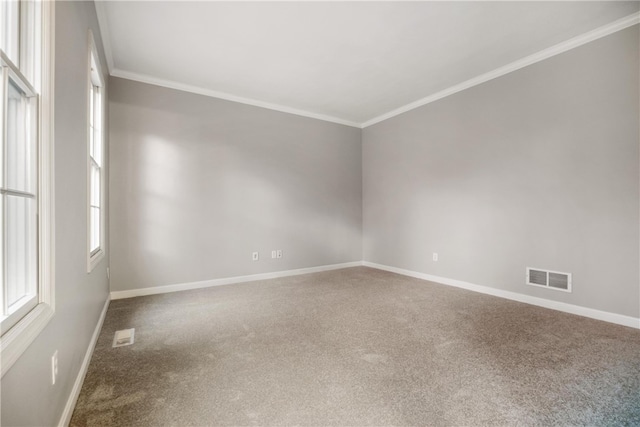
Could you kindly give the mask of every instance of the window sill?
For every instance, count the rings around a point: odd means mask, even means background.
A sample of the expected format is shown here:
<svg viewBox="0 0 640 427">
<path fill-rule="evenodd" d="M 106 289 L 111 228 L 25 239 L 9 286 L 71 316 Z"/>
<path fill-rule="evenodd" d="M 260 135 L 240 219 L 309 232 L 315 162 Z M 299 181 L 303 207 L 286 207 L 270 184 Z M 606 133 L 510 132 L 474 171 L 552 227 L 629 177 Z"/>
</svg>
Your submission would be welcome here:
<svg viewBox="0 0 640 427">
<path fill-rule="evenodd" d="M 89 256 L 87 269 L 87 273 L 91 273 L 92 271 L 100 262 L 105 256 L 105 252 L 102 248 L 92 255 Z"/>
<path fill-rule="evenodd" d="M 54 314 L 53 308 L 48 304 L 44 303 L 40 303 L 27 315 L 0 338 L 1 358 L 1 377 L 7 372 L 50 321 Z"/>
</svg>

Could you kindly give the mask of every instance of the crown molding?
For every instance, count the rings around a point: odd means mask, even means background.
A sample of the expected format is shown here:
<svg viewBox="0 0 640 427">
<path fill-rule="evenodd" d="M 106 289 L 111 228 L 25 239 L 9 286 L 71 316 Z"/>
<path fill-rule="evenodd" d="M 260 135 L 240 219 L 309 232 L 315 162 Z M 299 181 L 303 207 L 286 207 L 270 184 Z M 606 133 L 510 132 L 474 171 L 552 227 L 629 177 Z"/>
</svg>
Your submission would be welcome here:
<svg viewBox="0 0 640 427">
<path fill-rule="evenodd" d="M 163 79 L 143 74 L 135 73 L 115 68 L 113 60 L 107 16 L 103 1 L 96 1 L 95 5 L 105 54 L 110 75 L 131 80 L 231 101 L 287 113 L 335 123 L 362 129 L 470 88 L 539 62 L 640 23 L 640 11 L 632 14 L 528 56 L 435 93 L 361 123 L 340 118 L 239 96 L 200 87 Z"/>
<path fill-rule="evenodd" d="M 593 30 L 560 43 L 553 46 L 468 80 L 386 113 L 360 124 L 362 129 L 409 111 L 494 79 L 541 61 L 622 30 L 634 25 L 640 23 L 640 12 L 635 13 Z"/>
<path fill-rule="evenodd" d="M 286 106 L 238 96 L 226 93 L 164 79 L 142 74 L 134 73 L 122 70 L 116 68 L 111 71 L 111 76 L 117 77 L 140 82 L 168 88 L 235 102 L 268 109 L 291 114 L 320 120 L 348 126 L 352 127 L 361 128 L 361 124 L 339 118 L 307 111 Z"/>
<path fill-rule="evenodd" d="M 103 48 L 106 59 L 109 75 L 114 69 L 114 64 L 111 46 L 110 41 L 110 31 L 109 29 L 107 15 L 104 4 L 104 1 L 99 0 L 94 2 L 97 17 L 102 41 Z"/>
</svg>

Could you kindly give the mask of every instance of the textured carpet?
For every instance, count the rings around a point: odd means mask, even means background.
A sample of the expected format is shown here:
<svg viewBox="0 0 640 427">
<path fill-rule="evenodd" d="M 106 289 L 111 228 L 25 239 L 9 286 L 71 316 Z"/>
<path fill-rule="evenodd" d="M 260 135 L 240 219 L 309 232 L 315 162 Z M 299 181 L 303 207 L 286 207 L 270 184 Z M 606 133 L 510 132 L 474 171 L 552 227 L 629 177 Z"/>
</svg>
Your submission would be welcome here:
<svg viewBox="0 0 640 427">
<path fill-rule="evenodd" d="M 363 267 L 321 273 L 115 301 L 111 303 L 70 425 L 156 426 L 161 425 L 452 425 L 640 425 L 640 331 Z M 135 345 L 111 349 L 115 330 L 135 327 Z"/>
</svg>

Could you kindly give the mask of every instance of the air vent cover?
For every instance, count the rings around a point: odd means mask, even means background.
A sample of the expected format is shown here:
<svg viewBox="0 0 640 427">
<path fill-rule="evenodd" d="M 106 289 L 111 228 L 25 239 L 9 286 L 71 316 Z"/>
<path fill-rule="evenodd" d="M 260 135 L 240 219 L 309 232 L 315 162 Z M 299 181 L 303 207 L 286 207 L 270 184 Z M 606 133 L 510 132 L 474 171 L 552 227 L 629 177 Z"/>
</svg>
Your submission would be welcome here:
<svg viewBox="0 0 640 427">
<path fill-rule="evenodd" d="M 530 285 L 545 287 L 550 289 L 559 290 L 567 292 L 571 292 L 571 273 L 566 273 L 540 269 L 527 267 L 526 283 Z"/>
<path fill-rule="evenodd" d="M 115 332 L 113 343 L 113 347 L 118 347 L 130 345 L 134 343 L 135 327 L 130 329 L 120 330 Z"/>
</svg>

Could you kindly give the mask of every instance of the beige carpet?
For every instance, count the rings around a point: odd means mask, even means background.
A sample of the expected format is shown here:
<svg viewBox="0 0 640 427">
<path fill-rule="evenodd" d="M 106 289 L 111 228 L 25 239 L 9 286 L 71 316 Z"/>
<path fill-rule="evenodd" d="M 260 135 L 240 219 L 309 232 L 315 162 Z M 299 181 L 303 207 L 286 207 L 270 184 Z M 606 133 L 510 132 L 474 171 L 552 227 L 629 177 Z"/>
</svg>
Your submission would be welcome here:
<svg viewBox="0 0 640 427">
<path fill-rule="evenodd" d="M 123 300 L 112 301 L 70 425 L 158 426 L 163 425 L 449 425 L 640 425 L 640 331 L 363 267 L 329 272 Z M 130 347 L 111 348 L 115 330 L 134 327 L 136 342 Z"/>
</svg>

